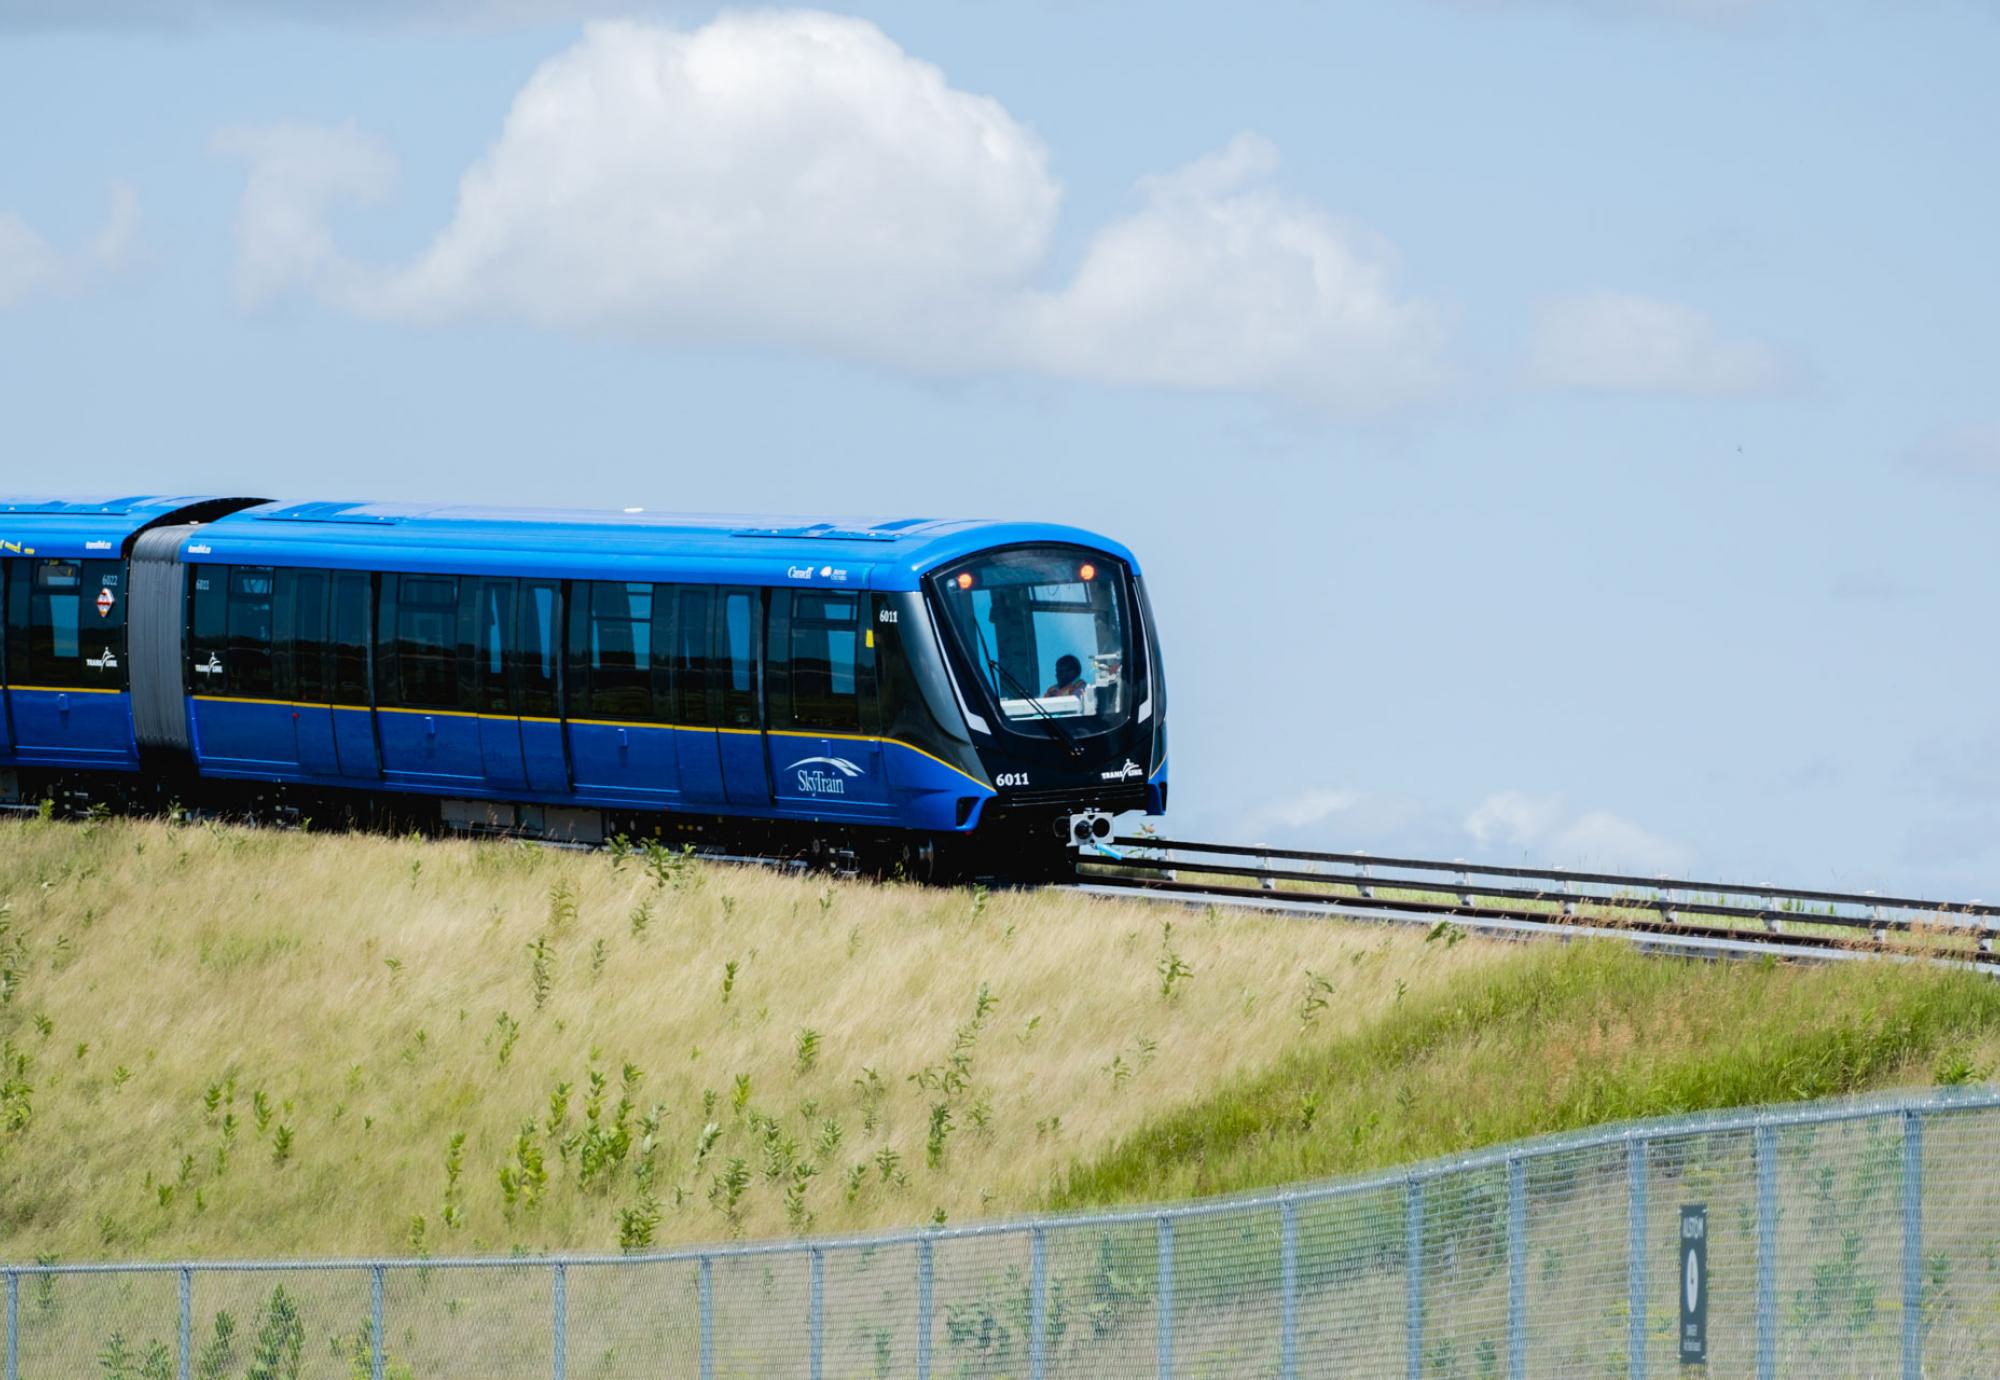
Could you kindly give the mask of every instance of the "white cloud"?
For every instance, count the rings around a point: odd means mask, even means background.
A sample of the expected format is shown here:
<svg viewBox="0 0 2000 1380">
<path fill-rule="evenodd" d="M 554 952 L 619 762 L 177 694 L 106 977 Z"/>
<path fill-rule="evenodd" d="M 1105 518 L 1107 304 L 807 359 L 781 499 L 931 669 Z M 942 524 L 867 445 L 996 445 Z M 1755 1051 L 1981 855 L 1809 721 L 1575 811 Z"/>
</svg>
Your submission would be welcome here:
<svg viewBox="0 0 2000 1380">
<path fill-rule="evenodd" d="M 104 225 L 86 244 L 73 251 L 63 251 L 52 245 L 18 214 L 0 209 L 0 310 L 35 296 L 81 290 L 108 273 L 114 273 L 128 266 L 137 243 L 138 199 L 133 187 L 121 182 L 110 185 L 110 207 Z"/>
<path fill-rule="evenodd" d="M 1465 817 L 1464 828 L 1476 846 L 1527 855 L 1543 863 L 1575 868 L 1655 873 L 1684 871 L 1693 857 L 1688 849 L 1601 809 L 1572 814 L 1559 798 L 1530 796 L 1514 790 L 1489 796 Z"/>
<path fill-rule="evenodd" d="M 1541 305 L 1530 340 L 1530 368 L 1537 381 L 1548 386 L 1586 391 L 1714 397 L 1771 394 L 1797 386 L 1803 368 L 1786 350 L 1761 339 L 1727 336 L 1706 314 L 1683 304 L 1621 292 L 1595 291 L 1553 298 Z"/>
<path fill-rule="evenodd" d="M 1903 461 L 1911 468 L 1940 478 L 1977 480 L 1989 482 L 2000 480 L 2000 422 L 1968 426 L 1936 434 L 1907 451 Z"/>
<path fill-rule="evenodd" d="M 251 307 L 269 300 L 296 283 L 331 297 L 342 301 L 365 289 L 365 274 L 339 254 L 327 219 L 332 208 L 341 201 L 375 202 L 385 195 L 394 179 L 395 163 L 388 151 L 353 128 L 281 125 L 223 129 L 211 141 L 212 152 L 245 160 L 250 170 L 236 220 L 237 255 L 233 282 L 239 302 Z"/>
<path fill-rule="evenodd" d="M 1394 288 L 1395 256 L 1380 242 L 1270 188 L 1277 152 L 1264 140 L 1246 134 L 1222 152 L 1143 184 L 1144 208 L 1098 233 L 1068 287 L 1032 298 L 1025 308 L 1022 353 L 1052 371 L 1108 381 L 1194 389 L 1260 390 L 1334 401 L 1346 411 L 1386 410 L 1428 390 L 1437 383 L 1445 329 L 1435 309 L 1399 299 Z"/>
<path fill-rule="evenodd" d="M 1096 235 L 1067 286 L 1042 286 L 1060 194 L 1041 141 L 995 100 L 961 91 L 865 21 L 809 12 L 729 13 L 692 32 L 630 22 L 592 24 L 575 46 L 542 64 L 517 97 L 496 141 L 462 178 L 452 219 L 407 265 L 364 268 L 336 251 L 326 217 L 336 203 L 383 190 L 387 155 L 352 130 L 230 130 L 217 147 L 250 162 L 250 181 L 239 226 L 239 290 L 254 303 L 295 287 L 352 313 L 414 324 L 496 319 L 579 333 L 665 341 L 775 344 L 936 373 L 1014 370 L 1119 383 L 1277 393 L 1359 413 L 1410 399 L 1435 377 L 1444 334 L 1436 312 L 1395 295 L 1392 257 L 1379 243 L 1273 190 L 1274 153 L 1254 138 L 1141 187 L 1142 205 Z"/>
<path fill-rule="evenodd" d="M 1333 823 L 1353 814 L 1367 802 L 1366 794 L 1358 791 L 1334 788 L 1311 788 L 1256 808 L 1243 818 L 1243 829 L 1245 836 L 1264 843 L 1273 835 L 1291 835 L 1311 827 Z"/>
</svg>

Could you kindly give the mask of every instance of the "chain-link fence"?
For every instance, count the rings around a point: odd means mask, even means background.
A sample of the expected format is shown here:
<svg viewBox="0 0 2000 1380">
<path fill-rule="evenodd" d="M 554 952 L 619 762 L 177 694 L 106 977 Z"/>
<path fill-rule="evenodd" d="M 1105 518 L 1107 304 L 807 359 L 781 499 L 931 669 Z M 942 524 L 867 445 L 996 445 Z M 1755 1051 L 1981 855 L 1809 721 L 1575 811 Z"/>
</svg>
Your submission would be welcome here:
<svg viewBox="0 0 2000 1380">
<path fill-rule="evenodd" d="M 728 1246 L 631 1258 L 5 1267 L 5 1380 L 277 1380 L 374 1380 L 802 1376 L 1018 1377 L 1395 1375 L 1450 1377 L 1670 1374 L 1696 1349 L 1718 1375 L 1972 1376 L 2000 1375 L 2000 1093 L 1977 1089 L 1697 1116 L 1541 1140 L 1387 1174 L 1250 1197 L 1121 1212 L 863 1238 Z"/>
</svg>

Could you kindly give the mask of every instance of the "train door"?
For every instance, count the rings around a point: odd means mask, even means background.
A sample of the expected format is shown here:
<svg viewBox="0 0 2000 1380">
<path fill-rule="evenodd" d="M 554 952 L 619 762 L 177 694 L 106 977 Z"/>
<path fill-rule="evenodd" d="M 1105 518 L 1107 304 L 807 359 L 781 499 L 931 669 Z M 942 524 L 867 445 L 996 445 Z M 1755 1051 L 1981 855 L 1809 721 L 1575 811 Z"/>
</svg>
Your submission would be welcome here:
<svg viewBox="0 0 2000 1380">
<path fill-rule="evenodd" d="M 577 581 L 572 583 L 569 611 L 569 663 L 565 687 L 569 709 L 569 742 L 577 792 L 588 798 L 658 807 L 669 802 L 676 773 L 677 742 L 669 721 L 669 702 L 655 694 L 656 586 L 649 582 Z"/>
<path fill-rule="evenodd" d="M 125 565 L 117 560 L 34 559 L 17 562 L 8 596 L 10 739 L 19 758 L 45 763 L 103 767 L 130 765 L 135 759 L 125 668 Z"/>
<path fill-rule="evenodd" d="M 187 650 L 195 706 L 193 738 L 201 765 L 229 772 L 267 774 L 279 769 L 298 768 L 297 708 L 291 703 L 290 664 L 277 609 L 291 598 L 290 580 L 280 598 L 277 570 L 267 566 L 200 565 L 189 568 L 192 635 Z M 282 623 L 291 622 L 288 607 Z"/>
<path fill-rule="evenodd" d="M 833 818 L 877 818 L 884 813 L 888 796 L 882 770 L 873 629 L 867 621 L 868 595 L 849 589 L 773 590 L 765 681 L 771 769 L 777 802 L 794 812 Z"/>
<path fill-rule="evenodd" d="M 749 588 L 719 589 L 714 629 L 712 684 L 717 688 L 718 742 L 726 801 L 735 806 L 768 806 L 772 801 L 763 713 L 762 662 L 764 611 L 763 591 Z"/>
<path fill-rule="evenodd" d="M 363 572 L 342 571 L 332 574 L 330 632 L 332 674 L 331 713 L 338 774 L 351 779 L 376 780 L 382 774 L 376 734 L 369 630 L 372 597 L 371 577 Z"/>
<path fill-rule="evenodd" d="M 710 691 L 711 649 L 715 641 L 711 628 L 717 602 L 715 589 L 703 586 L 668 587 L 676 601 L 671 647 L 673 714 L 681 801 L 686 806 L 720 805 L 725 802 L 721 755 L 716 728 L 716 695 Z"/>
<path fill-rule="evenodd" d="M 509 647 L 516 625 L 517 580 L 501 577 L 466 578 L 463 598 L 469 601 L 472 627 L 472 690 L 485 784 L 499 792 L 525 791 L 528 781 L 521 740 L 521 726 L 514 702 Z"/>
<path fill-rule="evenodd" d="M 562 609 L 559 584 L 551 580 L 522 580 L 517 601 L 518 635 L 516 641 L 515 698 L 524 767 L 528 789 L 541 794 L 567 794 L 571 788 L 571 771 L 560 709 L 560 636 Z"/>
<path fill-rule="evenodd" d="M 469 609 L 462 609 L 459 576 L 403 574 L 383 576 L 378 643 L 379 708 L 377 726 L 385 778 L 412 785 L 461 790 L 483 783 L 484 767 L 478 719 L 469 710 L 470 688 L 460 677 L 461 623 L 469 661 L 471 634 Z"/>
<path fill-rule="evenodd" d="M 278 571 L 277 640 L 281 655 L 289 651 L 291 712 L 295 727 L 299 770 L 313 776 L 334 776 L 340 773 L 329 690 L 327 622 L 328 614 L 328 575 L 321 570 Z"/>
</svg>

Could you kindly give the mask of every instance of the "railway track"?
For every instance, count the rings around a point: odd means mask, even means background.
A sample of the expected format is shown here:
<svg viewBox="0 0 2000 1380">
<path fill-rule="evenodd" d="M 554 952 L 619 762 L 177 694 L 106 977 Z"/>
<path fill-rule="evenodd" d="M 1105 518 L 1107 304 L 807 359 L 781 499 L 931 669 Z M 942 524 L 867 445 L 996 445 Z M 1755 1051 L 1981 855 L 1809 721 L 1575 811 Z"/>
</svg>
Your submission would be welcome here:
<svg viewBox="0 0 2000 1380">
<path fill-rule="evenodd" d="M 1650 949 L 1716 957 L 1771 956 L 1789 959 L 1830 960 L 1877 956 L 1955 964 L 2000 974 L 1994 939 L 2000 932 L 2000 905 L 1816 889 L 1553 869 L 1480 865 L 1467 862 L 1193 842 L 1149 837 L 1116 837 L 1080 851 L 1074 887 L 1091 894 L 1156 896 L 1186 902 L 1453 928 L 1496 935 L 1601 935 L 1625 938 Z"/>
<path fill-rule="evenodd" d="M 1878 956 L 1953 964 L 2000 975 L 2000 904 L 1948 901 L 1860 892 L 1469 863 L 1352 852 L 1329 852 L 1174 840 L 1149 836 L 1118 836 L 1083 846 L 1076 855 L 1074 876 L 1057 884 L 1090 895 L 1151 897 L 1193 906 L 1208 905 L 1389 923 L 1420 924 L 1504 937 L 1599 936 L 1623 938 L 1650 950 L 1713 957 L 1769 957 L 1825 961 Z M 708 862 L 864 876 L 852 856 L 775 854 L 699 845 L 691 851 Z M 564 843 L 496 832 L 541 846 L 592 851 L 609 845 Z M 0 806 L 0 814 L 32 814 L 36 806 Z"/>
</svg>

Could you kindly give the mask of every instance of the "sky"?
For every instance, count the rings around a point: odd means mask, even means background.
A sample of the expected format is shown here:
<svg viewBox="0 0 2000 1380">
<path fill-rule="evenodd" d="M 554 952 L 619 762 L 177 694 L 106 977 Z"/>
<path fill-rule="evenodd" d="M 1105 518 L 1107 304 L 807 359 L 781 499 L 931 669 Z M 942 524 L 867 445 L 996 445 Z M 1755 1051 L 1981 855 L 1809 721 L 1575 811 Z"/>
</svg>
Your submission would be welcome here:
<svg viewBox="0 0 2000 1380">
<path fill-rule="evenodd" d="M 2000 655 L 1989 638 L 2000 443 L 1993 332 L 2000 317 L 2000 0 L 1409 0 L 1216 7 L 1116 0 L 945 0 L 821 10 L 507 0 L 0 0 L 0 488 L 43 493 L 165 492 L 1060 520 L 1107 532 L 1136 549 L 1152 589 L 1170 680 L 1174 802 L 1166 831 L 1185 837 L 2000 898 Z"/>
</svg>

